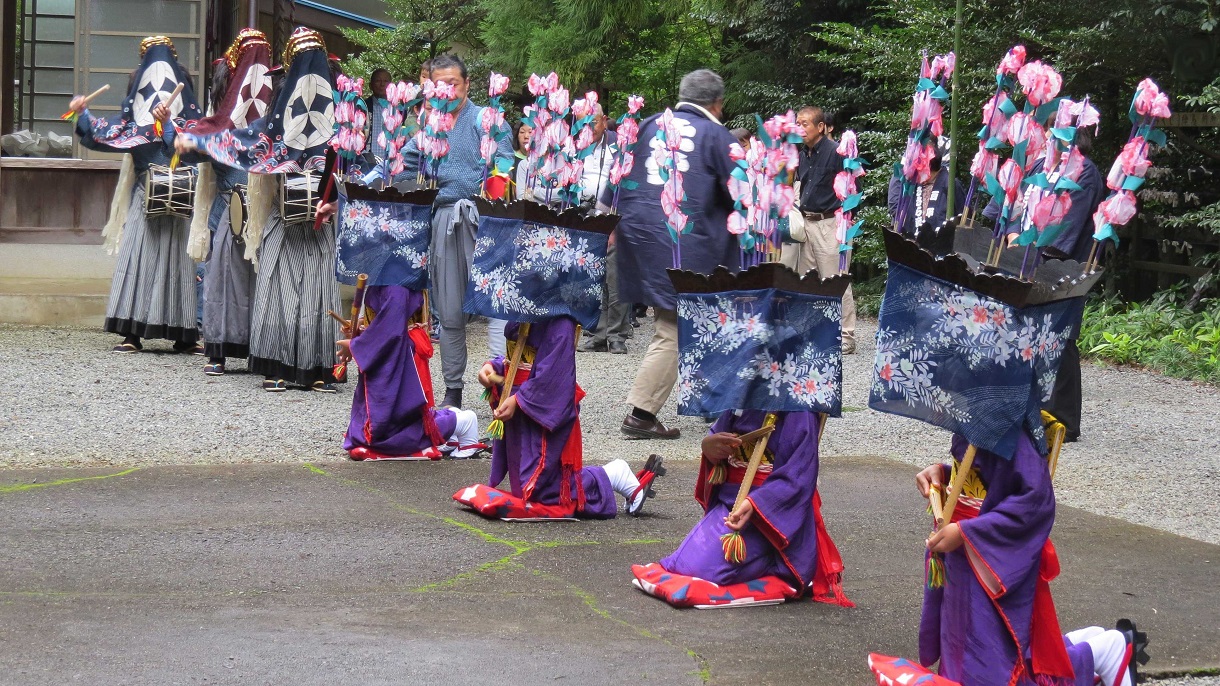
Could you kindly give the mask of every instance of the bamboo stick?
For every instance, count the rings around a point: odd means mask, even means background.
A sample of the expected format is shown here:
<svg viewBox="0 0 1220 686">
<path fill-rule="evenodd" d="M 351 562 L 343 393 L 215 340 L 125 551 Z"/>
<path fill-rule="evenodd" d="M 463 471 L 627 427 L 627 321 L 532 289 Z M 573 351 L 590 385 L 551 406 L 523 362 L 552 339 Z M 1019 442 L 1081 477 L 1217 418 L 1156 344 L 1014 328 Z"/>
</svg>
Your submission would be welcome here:
<svg viewBox="0 0 1220 686">
<path fill-rule="evenodd" d="M 972 466 L 977 450 L 974 445 L 969 445 L 958 467 L 957 473 L 950 487 L 945 504 L 942 521 L 947 523 L 952 521 L 952 517 L 957 505 L 964 484 Z"/>
</svg>

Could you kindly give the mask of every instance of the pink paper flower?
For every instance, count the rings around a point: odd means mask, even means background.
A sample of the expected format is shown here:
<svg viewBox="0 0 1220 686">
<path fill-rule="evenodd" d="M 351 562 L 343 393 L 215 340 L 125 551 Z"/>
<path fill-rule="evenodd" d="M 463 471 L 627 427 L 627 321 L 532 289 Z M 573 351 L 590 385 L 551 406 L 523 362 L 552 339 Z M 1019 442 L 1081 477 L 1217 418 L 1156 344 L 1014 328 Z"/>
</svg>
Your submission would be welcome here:
<svg viewBox="0 0 1220 686">
<path fill-rule="evenodd" d="M 1036 107 L 1051 101 L 1058 95 L 1062 86 L 1062 77 L 1055 69 L 1039 61 L 1023 65 L 1017 73 L 1017 77 L 1030 103 Z"/>
<path fill-rule="evenodd" d="M 972 163 L 970 171 L 971 175 L 981 181 L 985 179 L 987 175 L 994 175 L 997 173 L 999 164 L 999 155 L 993 151 L 987 149 L 981 141 L 978 149 Z"/>
<path fill-rule="evenodd" d="M 634 95 L 628 96 L 627 105 L 627 110 L 629 114 L 634 114 L 638 113 L 645 103 L 643 96 Z"/>
<path fill-rule="evenodd" d="M 913 102 L 910 129 L 914 131 L 923 129 L 927 124 L 932 115 L 933 108 L 936 103 L 935 99 L 931 98 L 929 91 L 919 91 L 913 95 Z"/>
<path fill-rule="evenodd" d="M 729 153 L 731 159 L 735 162 L 746 160 L 746 151 L 739 143 L 735 142 L 730 144 Z"/>
<path fill-rule="evenodd" d="M 837 148 L 837 152 L 840 156 L 848 158 L 854 158 L 859 156 L 858 150 L 857 139 L 856 135 L 853 131 L 849 130 L 844 132 L 841 136 L 839 144 Z"/>
<path fill-rule="evenodd" d="M 547 102 L 548 109 L 557 115 L 562 116 L 569 110 L 570 98 L 569 91 L 565 88 L 559 87 L 554 90 L 549 94 Z"/>
<path fill-rule="evenodd" d="M 1051 193 L 1041 198 L 1034 207 L 1032 215 L 1032 222 L 1040 231 L 1062 222 L 1071 206 L 1071 199 L 1069 193 L 1055 194 Z"/>
<path fill-rule="evenodd" d="M 1009 99 L 1008 95 L 1001 91 L 995 95 L 984 105 L 983 112 L 983 120 L 985 124 L 989 125 L 989 131 L 990 135 L 997 136 L 1004 140 L 1003 132 L 1008 124 L 1008 117 L 1004 113 L 1001 108 Z"/>
<path fill-rule="evenodd" d="M 1067 155 L 1061 162 L 1059 168 L 1061 178 L 1066 178 L 1075 181 L 1079 179 L 1084 167 L 1084 158 L 1083 154 L 1077 147 L 1073 147 Z"/>
<path fill-rule="evenodd" d="M 532 95 L 538 96 L 543 94 L 544 80 L 535 73 L 532 73 L 527 82 L 527 88 Z"/>
<path fill-rule="evenodd" d="M 856 193 L 857 189 L 854 176 L 849 171 L 842 171 L 835 175 L 833 182 L 833 189 L 837 198 L 843 200 Z"/>
<path fill-rule="evenodd" d="M 997 174 L 997 179 L 1001 187 L 1004 189 L 1007 200 L 1011 203 L 1019 194 L 1020 184 L 1023 176 L 1021 167 L 1014 160 L 1010 158 L 1003 163 Z"/>
<path fill-rule="evenodd" d="M 492 72 L 489 78 L 489 97 L 497 97 L 505 93 L 510 83 L 509 78 L 498 73 Z"/>
<path fill-rule="evenodd" d="M 1150 116 L 1157 118 L 1169 118 L 1172 114 L 1170 109 L 1168 96 L 1164 93 L 1160 93 L 1155 96 L 1152 102 L 1149 112 Z"/>
<path fill-rule="evenodd" d="M 1018 45 L 1011 48 L 1001 61 L 997 70 L 997 75 L 1016 75 L 1025 64 L 1026 56 L 1025 46 Z"/>
<path fill-rule="evenodd" d="M 1127 224 L 1137 213 L 1137 204 L 1135 196 L 1131 191 L 1120 191 L 1106 200 L 1099 206 L 1099 210 L 1110 224 L 1116 227 Z"/>
</svg>

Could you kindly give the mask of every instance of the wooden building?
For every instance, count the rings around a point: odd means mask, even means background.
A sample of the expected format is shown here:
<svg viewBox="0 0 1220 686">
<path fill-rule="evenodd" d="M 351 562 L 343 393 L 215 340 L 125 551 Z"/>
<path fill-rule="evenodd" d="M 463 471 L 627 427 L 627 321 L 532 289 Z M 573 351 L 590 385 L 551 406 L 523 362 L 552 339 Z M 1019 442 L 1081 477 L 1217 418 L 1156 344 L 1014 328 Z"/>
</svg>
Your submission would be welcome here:
<svg viewBox="0 0 1220 686">
<path fill-rule="evenodd" d="M 374 0 L 119 0 L 0 0 L 0 135 L 25 130 L 44 135 L 72 136 L 72 125 L 59 119 L 74 94 L 90 92 L 106 83 L 112 88 L 90 105 L 100 115 L 117 111 L 125 94 L 130 72 L 137 65 L 139 40 L 150 35 L 167 35 L 173 39 L 180 61 L 194 78 L 201 101 L 205 98 L 210 61 L 223 53 L 238 30 L 254 22 L 280 46 L 295 25 L 310 26 L 324 34 L 330 52 L 344 56 L 355 50 L 340 34 L 339 27 L 390 27 L 382 1 Z M 74 138 L 68 150 L 54 158 L 0 156 L 0 256 L 6 243 L 98 245 L 119 168 L 118 156 L 84 150 Z"/>
</svg>

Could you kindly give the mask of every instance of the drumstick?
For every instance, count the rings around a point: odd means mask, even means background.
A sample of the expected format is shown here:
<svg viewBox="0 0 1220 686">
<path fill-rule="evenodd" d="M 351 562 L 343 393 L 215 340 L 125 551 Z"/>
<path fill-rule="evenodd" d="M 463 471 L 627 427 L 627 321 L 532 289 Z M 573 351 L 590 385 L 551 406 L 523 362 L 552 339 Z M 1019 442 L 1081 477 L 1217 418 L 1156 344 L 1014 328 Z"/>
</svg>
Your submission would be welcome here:
<svg viewBox="0 0 1220 686">
<path fill-rule="evenodd" d="M 177 85 L 168 98 L 161 97 L 160 100 L 161 100 L 160 104 L 165 106 L 168 109 L 176 99 L 177 99 L 184 87 L 184 83 L 178 83 Z M 163 133 L 163 126 L 161 120 L 155 120 L 153 125 L 154 127 L 154 132 L 157 136 L 161 136 Z M 177 166 L 174 164 L 170 166 Z"/>
<path fill-rule="evenodd" d="M 328 315 L 330 316 L 342 325 L 346 327 L 348 323 L 347 320 L 342 317 L 336 313 L 332 310 L 328 310 Z"/>
<path fill-rule="evenodd" d="M 109 84 L 105 84 L 82 99 L 82 109 L 88 105 L 94 98 L 109 90 L 110 86 Z M 61 120 L 67 120 L 73 117 L 77 113 L 71 110 L 70 110 L 62 115 L 61 116 Z"/>
<path fill-rule="evenodd" d="M 737 436 L 738 439 L 744 444 L 755 441 L 763 436 L 767 435 L 774 431 L 776 426 L 772 425 L 764 425 L 764 426 L 756 430 Z"/>
<path fill-rule="evenodd" d="M 755 477 L 761 464 L 769 438 L 770 431 L 754 442 L 750 459 L 748 463 L 732 508 L 730 514 L 738 509 L 747 498 Z M 731 531 L 720 537 L 725 560 L 734 564 L 740 564 L 746 558 L 746 543 L 739 531 Z M 768 412 L 764 419 L 764 428 L 769 428 L 773 430 L 777 417 L 776 413 Z"/>
</svg>

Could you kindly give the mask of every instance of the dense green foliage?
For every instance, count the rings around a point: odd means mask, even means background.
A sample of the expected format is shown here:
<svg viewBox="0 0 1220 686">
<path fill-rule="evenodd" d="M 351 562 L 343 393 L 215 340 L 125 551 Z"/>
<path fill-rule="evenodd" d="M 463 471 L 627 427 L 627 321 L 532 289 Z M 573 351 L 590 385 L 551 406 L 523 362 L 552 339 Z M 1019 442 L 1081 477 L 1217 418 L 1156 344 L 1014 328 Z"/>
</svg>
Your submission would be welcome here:
<svg viewBox="0 0 1220 686">
<path fill-rule="evenodd" d="M 1082 354 L 1120 364 L 1142 366 L 1170 376 L 1220 385 L 1220 301 L 1205 301 L 1200 312 L 1192 312 L 1183 307 L 1181 292 L 1169 289 L 1146 303 L 1123 304 L 1113 300 L 1097 300 L 1087 305 L 1079 343 Z"/>
<path fill-rule="evenodd" d="M 573 91 L 596 89 L 612 110 L 620 107 L 629 93 L 643 94 L 651 110 L 674 102 L 679 78 L 690 69 L 709 66 L 726 77 L 728 124 L 753 126 L 754 119 L 812 102 L 836 114 L 837 130 L 857 130 L 863 155 L 871 164 L 862 213 L 870 229 L 854 254 L 862 276 L 877 275 L 884 264 L 878 229 L 885 224 L 885 186 L 903 147 L 921 52 L 942 53 L 952 49 L 955 3 L 951 0 L 660 0 L 386 0 L 402 26 L 394 31 L 347 32 L 369 51 L 348 63 L 356 73 L 366 74 L 374 64 L 389 64 L 398 76 L 410 78 L 426 56 L 454 47 L 469 57 L 477 77 L 492 68 L 508 75 L 519 90 L 530 73 L 556 71 Z M 1089 96 L 1103 117 L 1093 157 L 1104 172 L 1128 136 L 1127 106 L 1139 79 L 1152 76 L 1172 96 L 1174 111 L 1220 111 L 1220 0 L 1114 0 L 1098 3 L 1027 0 L 1007 3 L 965 0 L 957 98 L 959 174 L 964 177 L 975 148 L 982 103 L 992 94 L 995 65 L 1009 47 L 1024 43 L 1031 58 L 1053 63 L 1065 77 L 1063 93 L 1075 97 Z M 1220 189 L 1214 181 L 1220 168 L 1220 130 L 1213 128 L 1174 129 L 1168 147 L 1157 152 L 1142 199 L 1141 221 L 1203 244 L 1220 242 Z M 1206 298 L 1217 295 L 1217 258 L 1214 249 L 1194 250 L 1192 263 L 1210 269 L 1179 302 L 1184 310 L 1199 311 Z"/>
</svg>

